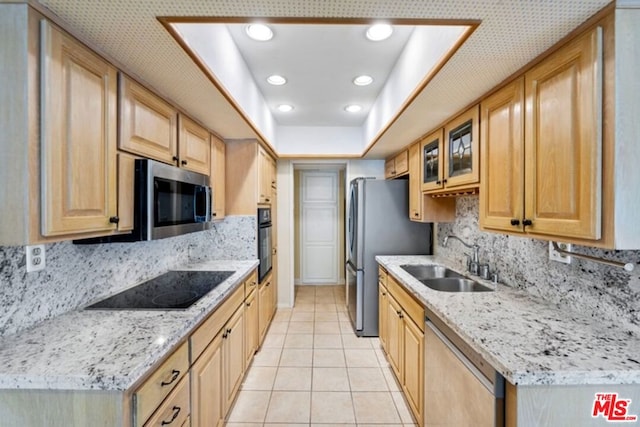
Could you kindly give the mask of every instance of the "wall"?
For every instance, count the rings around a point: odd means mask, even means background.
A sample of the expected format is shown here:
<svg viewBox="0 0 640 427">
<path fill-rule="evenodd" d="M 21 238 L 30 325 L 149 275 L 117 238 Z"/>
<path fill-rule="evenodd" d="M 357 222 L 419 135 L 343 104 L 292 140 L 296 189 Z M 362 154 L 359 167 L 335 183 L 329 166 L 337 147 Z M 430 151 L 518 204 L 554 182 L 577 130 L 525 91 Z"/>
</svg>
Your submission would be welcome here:
<svg viewBox="0 0 640 427">
<path fill-rule="evenodd" d="M 46 268 L 41 272 L 26 273 L 24 246 L 0 247 L 0 336 L 13 333 L 55 316 L 86 305 L 104 296 L 116 293 L 137 283 L 190 262 L 212 259 L 257 259 L 256 232 L 256 216 L 233 216 L 215 224 L 212 230 L 149 242 L 119 243 L 92 245 L 75 245 L 71 242 L 63 242 L 46 245 Z"/>
<path fill-rule="evenodd" d="M 631 274 L 621 269 L 574 258 L 570 266 L 549 260 L 548 253 L 548 242 L 522 237 L 517 237 L 494 233 L 486 233 L 479 230 L 478 223 L 478 196 L 458 197 L 456 209 L 456 222 L 449 224 L 438 224 L 436 253 L 456 261 L 462 269 L 466 268 L 466 259 L 462 254 L 471 252 L 455 240 L 449 242 L 447 247 L 442 247 L 443 237 L 449 234 L 456 234 L 468 243 L 477 243 L 480 247 L 480 262 L 486 261 L 500 272 L 500 282 L 526 291 L 567 309 L 579 312 L 598 319 L 606 319 L 627 324 L 631 327 L 640 330 L 640 251 L 610 251 L 574 246 L 574 251 L 615 260 L 636 263 L 636 269 Z"/>
</svg>

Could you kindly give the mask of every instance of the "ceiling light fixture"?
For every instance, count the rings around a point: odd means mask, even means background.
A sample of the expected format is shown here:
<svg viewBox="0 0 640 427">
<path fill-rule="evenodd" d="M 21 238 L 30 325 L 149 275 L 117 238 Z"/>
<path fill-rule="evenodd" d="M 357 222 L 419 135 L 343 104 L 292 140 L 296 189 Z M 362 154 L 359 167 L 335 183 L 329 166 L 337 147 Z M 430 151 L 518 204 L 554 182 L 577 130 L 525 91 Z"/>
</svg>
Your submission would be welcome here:
<svg viewBox="0 0 640 427">
<path fill-rule="evenodd" d="M 356 113 L 361 111 L 362 109 L 363 108 L 359 105 L 352 104 L 345 107 L 345 111 L 349 112 L 350 113 Z"/>
<path fill-rule="evenodd" d="M 372 83 L 374 79 L 370 76 L 366 75 L 360 75 L 353 79 L 353 83 L 358 86 L 366 86 Z"/>
<path fill-rule="evenodd" d="M 387 24 L 375 24 L 370 27 L 366 32 L 366 36 L 369 40 L 376 41 L 381 41 L 386 39 L 390 37 L 393 32 L 392 26 Z"/>
<path fill-rule="evenodd" d="M 254 40 L 259 41 L 267 41 L 273 39 L 273 31 L 267 26 L 263 24 L 251 24 L 246 27 L 246 32 L 249 37 Z"/>
<path fill-rule="evenodd" d="M 281 112 L 289 112 L 293 110 L 294 108 L 294 107 L 288 104 L 282 104 L 277 107 L 277 109 Z"/>
<path fill-rule="evenodd" d="M 272 85 L 277 85 L 275 86 L 283 85 L 287 82 L 286 78 L 282 76 L 278 75 L 272 75 L 267 78 L 267 82 Z"/>
</svg>

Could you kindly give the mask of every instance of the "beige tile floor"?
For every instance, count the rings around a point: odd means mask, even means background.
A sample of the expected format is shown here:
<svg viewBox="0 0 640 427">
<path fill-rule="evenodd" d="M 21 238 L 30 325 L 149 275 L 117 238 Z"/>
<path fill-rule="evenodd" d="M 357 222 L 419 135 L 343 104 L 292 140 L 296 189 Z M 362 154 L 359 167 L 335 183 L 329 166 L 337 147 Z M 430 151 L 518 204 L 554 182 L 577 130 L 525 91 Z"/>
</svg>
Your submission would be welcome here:
<svg viewBox="0 0 640 427">
<path fill-rule="evenodd" d="M 251 426 L 377 426 L 415 426 L 409 410 L 376 338 L 359 338 L 354 333 L 346 311 L 343 286 L 297 286 L 294 309 L 278 309 L 263 344 L 246 375 L 236 400 L 228 416 L 227 427 Z"/>
</svg>

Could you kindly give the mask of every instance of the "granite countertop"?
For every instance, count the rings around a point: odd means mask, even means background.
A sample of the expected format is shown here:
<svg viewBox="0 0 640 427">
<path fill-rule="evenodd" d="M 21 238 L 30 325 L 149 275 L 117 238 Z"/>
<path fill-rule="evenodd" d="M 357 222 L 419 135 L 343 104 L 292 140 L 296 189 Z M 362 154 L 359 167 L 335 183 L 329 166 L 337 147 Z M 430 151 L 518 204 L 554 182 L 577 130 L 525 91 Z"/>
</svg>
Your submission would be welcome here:
<svg viewBox="0 0 640 427">
<path fill-rule="evenodd" d="M 375 259 L 415 296 L 510 382 L 517 385 L 553 385 L 640 384 L 640 338 L 635 331 L 627 330 L 611 322 L 604 322 L 561 308 L 522 291 L 506 286 L 478 280 L 495 288 L 496 292 L 462 293 L 451 293 L 432 290 L 399 267 L 404 264 L 439 264 L 455 270 L 447 259 L 431 256 L 379 256 Z"/>
<path fill-rule="evenodd" d="M 235 271 L 232 275 L 189 308 L 184 310 L 76 310 L 44 322 L 20 333 L 3 338 L 0 343 L 0 389 L 39 389 L 124 391 L 130 388 L 171 351 L 235 289 L 239 286 L 259 262 L 255 261 L 210 261 L 186 266 L 175 270 Z"/>
</svg>

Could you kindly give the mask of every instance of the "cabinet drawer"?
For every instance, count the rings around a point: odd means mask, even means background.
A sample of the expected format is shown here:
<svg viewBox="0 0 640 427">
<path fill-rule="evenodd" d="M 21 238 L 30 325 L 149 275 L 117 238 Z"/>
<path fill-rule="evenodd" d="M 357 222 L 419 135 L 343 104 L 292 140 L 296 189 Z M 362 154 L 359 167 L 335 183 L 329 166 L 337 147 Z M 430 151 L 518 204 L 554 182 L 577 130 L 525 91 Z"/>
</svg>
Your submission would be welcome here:
<svg viewBox="0 0 640 427">
<path fill-rule="evenodd" d="M 387 287 L 389 292 L 402 308 L 404 312 L 408 315 L 420 330 L 424 332 L 424 321 L 425 317 L 424 308 L 407 292 L 404 289 L 390 274 L 387 278 Z"/>
<path fill-rule="evenodd" d="M 176 386 L 178 382 L 188 371 L 189 367 L 187 342 L 180 346 L 152 375 L 136 392 L 134 396 L 135 426 L 142 426 L 149 417 L 156 409 L 164 399 Z"/>
<path fill-rule="evenodd" d="M 168 397 L 148 421 L 143 427 L 183 426 L 188 421 L 190 413 L 189 398 L 189 375 L 182 377 L 179 383 Z"/>
<path fill-rule="evenodd" d="M 239 286 L 226 301 L 224 301 L 220 307 L 216 308 L 214 312 L 206 319 L 190 337 L 190 359 L 192 363 L 199 357 L 218 332 L 231 317 L 235 311 L 244 301 L 244 286 Z"/>
</svg>

